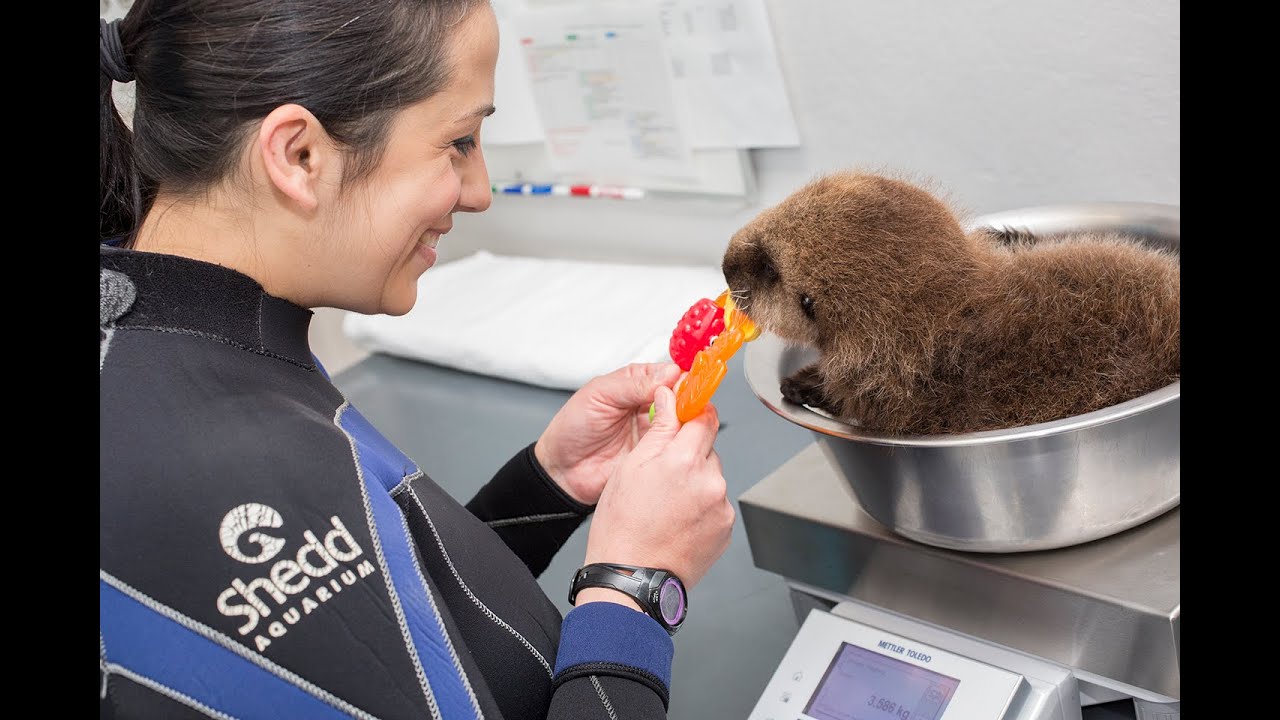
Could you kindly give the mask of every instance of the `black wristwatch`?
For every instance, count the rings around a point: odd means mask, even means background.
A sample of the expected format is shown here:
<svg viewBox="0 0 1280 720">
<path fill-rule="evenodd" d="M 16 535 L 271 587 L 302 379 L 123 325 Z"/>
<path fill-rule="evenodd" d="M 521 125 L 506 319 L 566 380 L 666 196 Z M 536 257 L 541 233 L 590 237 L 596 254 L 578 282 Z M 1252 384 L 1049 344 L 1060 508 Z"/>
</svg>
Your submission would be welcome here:
<svg viewBox="0 0 1280 720">
<path fill-rule="evenodd" d="M 672 635 L 678 631 L 687 614 L 688 602 L 686 591 L 682 581 L 668 570 L 615 564 L 597 564 L 585 565 L 574 574 L 568 598 L 569 604 L 573 605 L 579 590 L 591 587 L 603 587 L 616 589 L 635 599 L 643 611 L 656 620 Z"/>
</svg>

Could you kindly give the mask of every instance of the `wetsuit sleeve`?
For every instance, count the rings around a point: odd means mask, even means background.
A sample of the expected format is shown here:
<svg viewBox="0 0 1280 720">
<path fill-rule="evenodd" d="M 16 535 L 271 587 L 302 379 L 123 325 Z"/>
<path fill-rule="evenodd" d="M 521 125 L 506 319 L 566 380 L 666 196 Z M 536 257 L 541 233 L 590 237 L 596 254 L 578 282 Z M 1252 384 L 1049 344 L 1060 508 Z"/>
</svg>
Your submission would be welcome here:
<svg viewBox="0 0 1280 720">
<path fill-rule="evenodd" d="M 530 443 L 507 462 L 483 488 L 467 503 L 466 508 L 493 529 L 506 544 L 528 567 L 536 578 L 545 569 L 553 557 L 594 508 L 575 501 L 560 489 L 538 462 L 534 454 L 534 444 Z"/>
<path fill-rule="evenodd" d="M 672 660 L 674 647 L 670 636 L 655 620 L 628 607 L 606 602 L 592 602 L 575 608 L 567 614 L 562 625 L 553 683 L 553 697 L 547 720 L 578 720 L 624 718 L 630 720 L 659 720 L 667 717 Z"/>
</svg>

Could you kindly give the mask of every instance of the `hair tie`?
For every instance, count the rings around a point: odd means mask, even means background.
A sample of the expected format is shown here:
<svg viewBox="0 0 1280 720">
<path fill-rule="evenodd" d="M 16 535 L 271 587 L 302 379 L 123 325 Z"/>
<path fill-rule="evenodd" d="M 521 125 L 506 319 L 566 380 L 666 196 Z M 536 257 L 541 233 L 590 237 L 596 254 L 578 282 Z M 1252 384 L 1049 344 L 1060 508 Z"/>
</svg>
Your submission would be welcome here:
<svg viewBox="0 0 1280 720">
<path fill-rule="evenodd" d="M 109 22 L 104 19 L 100 18 L 100 59 L 101 71 L 115 82 L 126 83 L 134 80 L 134 75 L 130 70 L 125 60 L 125 55 L 119 32 L 119 19 Z"/>
</svg>

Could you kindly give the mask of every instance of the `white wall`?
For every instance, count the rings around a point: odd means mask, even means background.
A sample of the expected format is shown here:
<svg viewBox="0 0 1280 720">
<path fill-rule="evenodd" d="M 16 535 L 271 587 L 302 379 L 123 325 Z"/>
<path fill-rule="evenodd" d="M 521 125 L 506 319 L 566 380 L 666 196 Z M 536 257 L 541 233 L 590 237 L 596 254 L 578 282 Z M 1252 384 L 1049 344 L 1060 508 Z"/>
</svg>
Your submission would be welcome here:
<svg viewBox="0 0 1280 720">
<path fill-rule="evenodd" d="M 1112 200 L 1180 204 L 1180 10 L 1178 2 L 1078 0 L 891 0 L 767 0 L 780 62 L 801 136 L 800 148 L 752 151 L 760 193 L 752 206 L 665 200 L 621 201 L 550 198 L 497 197 L 489 213 L 456 219 L 456 229 L 440 244 L 445 260 L 483 248 L 499 253 L 648 262 L 717 264 L 730 235 L 764 206 L 771 205 L 820 172 L 847 167 L 901 171 L 925 177 L 941 185 L 962 208 L 977 214 L 1031 205 Z"/>
</svg>

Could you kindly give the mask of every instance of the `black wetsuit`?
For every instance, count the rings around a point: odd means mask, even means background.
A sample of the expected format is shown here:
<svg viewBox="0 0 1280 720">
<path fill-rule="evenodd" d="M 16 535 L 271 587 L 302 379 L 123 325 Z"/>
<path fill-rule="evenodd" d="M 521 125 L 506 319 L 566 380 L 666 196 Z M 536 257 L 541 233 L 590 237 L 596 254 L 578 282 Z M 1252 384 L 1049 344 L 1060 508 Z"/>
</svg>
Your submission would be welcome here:
<svg viewBox="0 0 1280 720">
<path fill-rule="evenodd" d="M 372 427 L 329 380 L 308 347 L 309 310 L 267 294 L 251 278 L 218 265 L 103 246 L 101 250 L 102 325 L 100 371 L 100 692 L 103 717 L 376 718 L 661 718 L 666 716 L 672 640 L 654 619 L 613 603 L 590 603 L 563 616 L 534 580 L 591 510 L 567 497 L 543 472 L 529 446 L 508 461 L 464 508 Z"/>
</svg>

